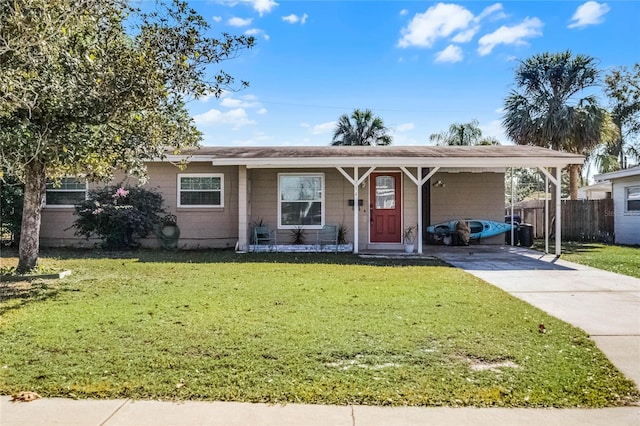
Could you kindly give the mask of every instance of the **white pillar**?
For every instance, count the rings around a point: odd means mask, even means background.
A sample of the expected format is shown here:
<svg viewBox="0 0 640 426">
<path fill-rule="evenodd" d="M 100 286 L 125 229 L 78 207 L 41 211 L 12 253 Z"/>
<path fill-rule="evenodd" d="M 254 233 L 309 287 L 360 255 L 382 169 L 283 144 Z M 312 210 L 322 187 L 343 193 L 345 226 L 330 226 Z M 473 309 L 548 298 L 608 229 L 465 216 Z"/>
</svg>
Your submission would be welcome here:
<svg viewBox="0 0 640 426">
<path fill-rule="evenodd" d="M 247 179 L 247 167 L 241 164 L 238 168 L 238 238 L 237 251 L 244 252 L 248 251 L 249 248 L 248 243 L 248 202 Z"/>
<path fill-rule="evenodd" d="M 545 216 L 544 221 L 544 226 L 545 248 L 545 253 L 549 255 L 549 199 L 548 195 L 549 191 L 549 180 L 547 175 L 545 175 L 545 199 L 544 212 Z"/>
<path fill-rule="evenodd" d="M 358 167 L 354 167 L 354 174 L 353 179 L 354 183 L 353 188 L 354 204 L 353 208 L 354 212 L 354 228 L 353 233 L 354 237 L 353 248 L 353 253 L 358 255 L 359 251 L 359 231 L 358 216 L 359 212 L 358 203 L 359 196 L 358 171 Z"/>
<path fill-rule="evenodd" d="M 555 205 L 556 211 L 555 234 L 555 255 L 560 257 L 561 253 L 561 220 L 562 222 L 561 213 L 561 167 L 557 167 L 556 170 L 556 207 Z"/>
<path fill-rule="evenodd" d="M 422 214 L 423 210 L 422 183 L 422 167 L 417 167 L 417 200 L 418 206 L 417 231 L 417 235 L 418 255 L 423 253 L 423 227 Z"/>
</svg>

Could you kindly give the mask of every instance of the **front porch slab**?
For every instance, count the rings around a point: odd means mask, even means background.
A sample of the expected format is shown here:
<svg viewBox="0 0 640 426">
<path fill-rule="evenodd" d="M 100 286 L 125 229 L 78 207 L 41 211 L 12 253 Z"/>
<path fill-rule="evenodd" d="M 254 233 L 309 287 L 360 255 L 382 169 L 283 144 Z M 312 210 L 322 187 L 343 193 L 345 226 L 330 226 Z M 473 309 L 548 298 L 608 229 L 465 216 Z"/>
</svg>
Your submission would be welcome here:
<svg viewBox="0 0 640 426">
<path fill-rule="evenodd" d="M 349 253 L 353 252 L 353 244 L 339 244 L 336 250 L 336 245 L 327 245 L 309 244 L 305 245 L 280 244 L 276 245 L 249 245 L 249 252 L 263 252 L 306 253 L 312 253 L 316 252 L 329 253 L 336 252 L 345 253 Z"/>
</svg>

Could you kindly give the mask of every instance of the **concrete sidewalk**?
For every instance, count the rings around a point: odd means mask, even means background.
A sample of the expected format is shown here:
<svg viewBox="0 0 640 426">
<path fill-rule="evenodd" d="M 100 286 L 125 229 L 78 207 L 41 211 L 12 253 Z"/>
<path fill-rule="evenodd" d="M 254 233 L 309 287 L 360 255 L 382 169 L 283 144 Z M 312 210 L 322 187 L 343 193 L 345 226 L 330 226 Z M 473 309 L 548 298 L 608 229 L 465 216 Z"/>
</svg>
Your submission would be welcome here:
<svg viewBox="0 0 640 426">
<path fill-rule="evenodd" d="M 343 406 L 326 406 L 293 404 L 275 405 L 223 402 L 184 402 L 180 403 L 152 401 L 43 399 L 28 403 L 10 403 L 8 397 L 0 397 L 0 425 L 5 426 L 35 426 L 48 425 L 83 426 L 156 426 L 201 425 L 246 426 L 252 425 L 271 426 L 384 426 L 452 425 L 497 426 L 530 425 L 587 426 L 640 425 L 640 407 L 611 408 L 595 410 L 569 409 L 443 408 Z"/>
<path fill-rule="evenodd" d="M 640 406 L 591 410 L 577 409 L 431 408 L 406 407 L 329 406 L 290 404 L 285 406 L 226 402 L 166 402 L 152 401 L 43 399 L 28 403 L 11 403 L 8 397 L 0 397 L 0 426 L 71 425 L 104 426 L 125 425 L 310 425 L 399 425 L 476 425 L 480 426 L 525 425 L 640 425 Z M 492 246 L 448 247 L 430 247 L 426 254 L 438 257 L 565 321 L 585 330 L 608 357 L 626 376 L 640 385 L 640 280 L 567 262 L 535 251 L 515 247 Z"/>
</svg>

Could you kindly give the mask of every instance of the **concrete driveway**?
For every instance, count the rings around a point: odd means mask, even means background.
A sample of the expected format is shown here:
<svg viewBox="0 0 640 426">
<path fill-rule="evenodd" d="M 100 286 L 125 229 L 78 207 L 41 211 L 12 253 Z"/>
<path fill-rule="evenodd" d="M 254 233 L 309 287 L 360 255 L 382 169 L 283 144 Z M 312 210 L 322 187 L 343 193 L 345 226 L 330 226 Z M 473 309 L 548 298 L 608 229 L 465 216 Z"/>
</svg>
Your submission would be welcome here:
<svg viewBox="0 0 640 426">
<path fill-rule="evenodd" d="M 471 246 L 463 247 L 427 246 L 424 254 L 432 255 L 472 274 L 543 310 L 556 317 L 582 329 L 590 335 L 597 345 L 620 370 L 640 387 L 640 279 L 630 277 L 569 262 L 530 249 L 508 246 Z"/>
</svg>

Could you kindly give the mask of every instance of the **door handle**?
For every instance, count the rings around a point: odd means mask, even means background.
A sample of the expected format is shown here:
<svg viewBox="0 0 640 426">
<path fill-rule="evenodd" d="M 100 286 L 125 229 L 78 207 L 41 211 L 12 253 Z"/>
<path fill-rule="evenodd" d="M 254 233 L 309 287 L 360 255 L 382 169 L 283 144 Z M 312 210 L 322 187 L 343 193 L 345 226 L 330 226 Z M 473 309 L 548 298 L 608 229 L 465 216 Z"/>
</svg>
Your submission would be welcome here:
<svg viewBox="0 0 640 426">
<path fill-rule="evenodd" d="M 373 206 L 374 205 L 370 204 L 370 211 L 369 209 L 370 215 L 370 224 L 373 224 L 374 223 Z"/>
</svg>

